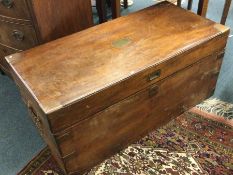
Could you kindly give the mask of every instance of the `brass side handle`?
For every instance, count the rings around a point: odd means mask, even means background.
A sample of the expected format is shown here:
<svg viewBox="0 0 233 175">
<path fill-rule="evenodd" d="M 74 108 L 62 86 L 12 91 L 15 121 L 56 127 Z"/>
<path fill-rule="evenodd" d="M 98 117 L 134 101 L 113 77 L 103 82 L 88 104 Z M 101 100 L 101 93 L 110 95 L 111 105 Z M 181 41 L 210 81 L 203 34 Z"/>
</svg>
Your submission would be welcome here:
<svg viewBox="0 0 233 175">
<path fill-rule="evenodd" d="M 36 126 L 39 131 L 40 135 L 43 136 L 44 134 L 42 126 L 42 123 L 39 117 L 32 107 L 27 108 L 29 109 L 29 113 L 30 113 L 34 122 Z"/>
<path fill-rule="evenodd" d="M 12 8 L 14 4 L 14 0 L 0 0 L 1 4 L 7 8 Z"/>
<path fill-rule="evenodd" d="M 161 70 L 156 70 L 156 71 L 150 74 L 148 78 L 149 81 L 152 81 L 160 77 L 161 73 Z"/>
<path fill-rule="evenodd" d="M 12 37 L 13 36 L 15 40 L 19 41 L 23 41 L 24 39 L 24 33 L 23 32 L 18 30 L 14 30 L 12 33 Z"/>
</svg>

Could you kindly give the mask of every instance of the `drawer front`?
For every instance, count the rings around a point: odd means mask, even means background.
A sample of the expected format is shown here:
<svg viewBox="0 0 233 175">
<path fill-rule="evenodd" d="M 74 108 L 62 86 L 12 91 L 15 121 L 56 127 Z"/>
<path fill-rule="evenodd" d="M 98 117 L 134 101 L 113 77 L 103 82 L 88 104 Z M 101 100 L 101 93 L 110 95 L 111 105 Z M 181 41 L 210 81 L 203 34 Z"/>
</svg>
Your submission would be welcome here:
<svg viewBox="0 0 233 175">
<path fill-rule="evenodd" d="M 69 106 L 70 107 L 65 107 L 50 114 L 49 113 L 49 118 L 51 126 L 52 133 L 56 133 L 61 131 L 71 126 L 80 121 L 85 119 L 98 112 L 103 110 L 112 105 L 120 101 L 137 92 L 143 88 L 145 88 L 154 83 L 166 77 L 171 75 L 176 72 L 194 63 L 201 59 L 210 55 L 215 54 L 225 48 L 227 35 L 215 38 L 202 45 L 194 49 L 189 50 L 175 57 L 170 58 L 166 61 L 142 71 L 135 75 L 123 80 L 120 82 L 91 95 L 84 99 L 76 102 Z"/>
<path fill-rule="evenodd" d="M 180 115 L 185 111 L 199 103 L 211 95 L 215 87 L 222 59 L 217 56 L 212 56 L 202 60 L 195 64 L 178 72 L 167 78 L 156 83 L 145 89 L 110 107 L 103 111 L 96 114 L 90 118 L 79 123 L 57 137 L 57 142 L 63 156 L 63 160 L 69 173 L 76 172 L 81 173 L 91 168 L 136 140 L 140 138 L 152 130 L 170 121 L 175 117 Z"/>
<path fill-rule="evenodd" d="M 26 0 L 0 0 L 0 15 L 1 15 L 13 18 L 22 19 L 30 20 L 30 15 Z"/>
<path fill-rule="evenodd" d="M 16 48 L 19 50 L 25 50 L 30 48 L 36 45 L 37 44 L 37 40 L 35 31 L 33 27 L 29 25 L 20 25 L 12 23 L 0 21 L 0 42 L 11 47 Z"/>
<path fill-rule="evenodd" d="M 9 70 L 11 69 L 9 69 L 7 64 L 6 63 L 6 59 L 5 61 L 4 57 L 17 52 L 20 52 L 20 50 L 19 50 L 5 46 L 1 44 L 0 45 L 0 69 L 2 69 L 5 73 L 9 75 Z"/>
</svg>

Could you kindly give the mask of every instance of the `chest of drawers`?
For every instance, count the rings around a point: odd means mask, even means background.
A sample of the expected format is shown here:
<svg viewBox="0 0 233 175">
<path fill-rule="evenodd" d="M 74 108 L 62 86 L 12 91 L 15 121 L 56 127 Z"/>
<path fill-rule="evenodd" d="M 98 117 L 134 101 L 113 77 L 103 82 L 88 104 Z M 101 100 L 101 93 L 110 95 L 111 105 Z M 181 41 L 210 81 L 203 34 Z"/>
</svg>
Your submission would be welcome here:
<svg viewBox="0 0 233 175">
<path fill-rule="evenodd" d="M 45 43 L 50 41 L 67 35 L 87 28 L 93 25 L 91 4 L 90 0 L 45 0 L 0 0 L 0 67 L 4 72 L 9 74 L 9 71 L 4 62 L 4 56 L 34 47 L 40 44 Z"/>
<path fill-rule="evenodd" d="M 227 27 L 220 25 L 177 7 L 167 2 L 163 2 L 157 5 L 98 26 L 93 27 L 84 31 L 49 43 L 24 52 L 12 55 L 7 57 L 7 65 L 12 72 L 13 77 L 19 88 L 23 98 L 39 131 L 51 150 L 57 161 L 67 174 L 81 174 L 152 130 L 168 122 L 210 96 L 214 90 L 221 64 L 229 32 Z"/>
</svg>

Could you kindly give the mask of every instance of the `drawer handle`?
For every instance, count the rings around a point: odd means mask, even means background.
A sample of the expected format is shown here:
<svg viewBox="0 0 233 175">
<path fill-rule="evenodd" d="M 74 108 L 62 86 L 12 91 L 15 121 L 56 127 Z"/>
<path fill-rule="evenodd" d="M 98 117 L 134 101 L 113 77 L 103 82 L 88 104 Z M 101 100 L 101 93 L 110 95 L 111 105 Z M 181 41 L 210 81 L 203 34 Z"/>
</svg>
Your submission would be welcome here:
<svg viewBox="0 0 233 175">
<path fill-rule="evenodd" d="M 161 74 L 161 70 L 156 70 L 156 71 L 150 74 L 149 77 L 149 81 L 155 80 L 155 79 L 159 78 Z"/>
<path fill-rule="evenodd" d="M 149 97 L 152 97 L 156 95 L 159 91 L 159 86 L 155 85 L 152 85 L 154 86 L 150 87 L 149 92 Z"/>
<path fill-rule="evenodd" d="M 19 41 L 23 41 L 24 39 L 24 33 L 23 32 L 18 30 L 14 30 L 12 33 L 12 35 L 15 39 L 15 40 Z"/>
<path fill-rule="evenodd" d="M 1 4 L 7 8 L 12 8 L 14 4 L 14 0 L 0 0 Z"/>
</svg>

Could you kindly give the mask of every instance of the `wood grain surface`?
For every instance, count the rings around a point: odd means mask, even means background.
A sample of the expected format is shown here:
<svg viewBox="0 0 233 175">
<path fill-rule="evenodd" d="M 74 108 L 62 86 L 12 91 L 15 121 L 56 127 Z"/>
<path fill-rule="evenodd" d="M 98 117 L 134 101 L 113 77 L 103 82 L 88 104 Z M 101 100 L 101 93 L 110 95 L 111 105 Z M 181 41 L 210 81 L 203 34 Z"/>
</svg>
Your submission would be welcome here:
<svg viewBox="0 0 233 175">
<path fill-rule="evenodd" d="M 127 78 L 131 77 L 144 70 L 155 66 L 202 44 L 223 33 L 227 33 L 229 29 L 220 25 L 179 8 L 169 3 L 160 3 L 158 6 L 150 7 L 146 9 L 112 21 L 69 36 L 12 56 L 7 58 L 10 63 L 21 77 L 28 89 L 33 93 L 44 112 L 48 114 L 58 110 L 96 94 L 102 90 L 114 85 Z M 116 48 L 112 43 L 126 38 L 129 38 L 129 43 L 121 48 Z"/>
<path fill-rule="evenodd" d="M 32 7 L 35 18 L 34 19 L 38 28 L 39 35 L 39 39 L 41 43 L 45 43 L 52 40 L 80 31 L 89 27 L 93 26 L 93 21 L 91 4 L 91 0 L 68 0 L 70 1 L 62 0 L 34 0 L 29 2 Z"/>
<path fill-rule="evenodd" d="M 63 156 L 72 154 L 73 155 L 63 159 L 68 172 L 76 172 L 77 174 L 81 174 L 92 167 L 96 165 L 110 156 L 118 152 L 124 148 L 129 144 L 135 141 L 145 135 L 150 131 L 169 122 L 175 117 L 179 116 L 185 111 L 199 103 L 211 95 L 215 87 L 222 60 L 215 55 L 202 60 L 196 64 L 191 66 L 156 83 L 139 92 L 116 104 L 94 115 L 89 119 L 83 121 L 72 127 L 68 133 L 71 139 L 63 140 L 59 146 Z"/>
</svg>

